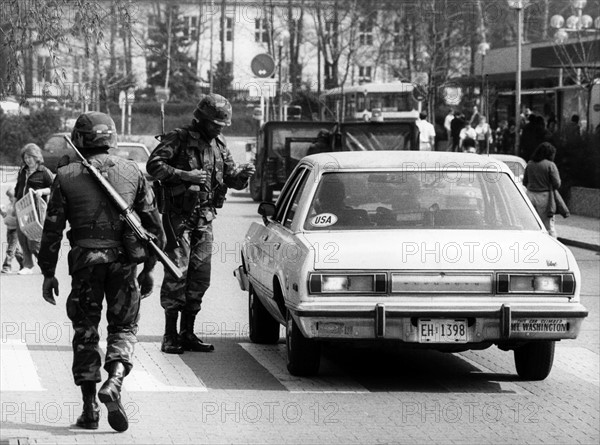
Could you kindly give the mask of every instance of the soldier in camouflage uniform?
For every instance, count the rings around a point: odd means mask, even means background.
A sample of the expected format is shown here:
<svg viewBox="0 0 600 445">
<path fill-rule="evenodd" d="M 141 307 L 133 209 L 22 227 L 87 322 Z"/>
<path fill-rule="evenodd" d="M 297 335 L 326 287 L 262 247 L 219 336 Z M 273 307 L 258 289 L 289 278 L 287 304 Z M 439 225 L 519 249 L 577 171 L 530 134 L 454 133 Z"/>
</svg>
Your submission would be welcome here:
<svg viewBox="0 0 600 445">
<path fill-rule="evenodd" d="M 128 420 L 120 399 L 120 392 L 123 379 L 131 370 L 133 350 L 137 332 L 140 304 L 140 283 L 143 293 L 151 293 L 152 283 L 151 273 L 157 259 L 153 256 L 147 257 L 143 269 L 136 282 L 137 263 L 144 261 L 144 247 L 133 238 L 133 234 L 120 217 L 119 212 L 80 161 L 67 163 L 59 168 L 51 190 L 38 261 L 44 275 L 43 296 L 49 303 L 56 304 L 54 294 L 58 295 L 58 282 L 54 275 L 63 233 L 68 220 L 70 229 L 67 235 L 71 249 L 68 255 L 69 273 L 72 277 L 71 292 L 67 299 L 67 313 L 73 325 L 74 335 L 72 343 L 74 355 L 72 368 L 75 384 L 81 387 L 84 404 L 83 413 L 77 420 L 77 426 L 88 429 L 98 429 L 99 411 L 96 395 L 96 384 L 101 381 L 101 354 L 98 330 L 104 297 L 107 305 L 108 335 L 104 368 L 110 376 L 98 392 L 99 400 L 107 405 L 109 425 L 118 432 L 128 429 Z M 165 238 L 153 193 L 135 162 L 108 154 L 108 148 L 116 146 L 116 128 L 111 118 L 103 113 L 91 112 L 79 115 L 72 133 L 73 143 L 90 163 L 95 166 L 139 216 L 146 229 L 157 237 L 157 245 L 164 246 Z"/>
<path fill-rule="evenodd" d="M 201 307 L 202 299 L 210 284 L 211 256 L 213 239 L 212 222 L 216 215 L 216 209 L 222 207 L 228 187 L 243 189 L 255 170 L 252 163 L 237 167 L 220 134 L 223 127 L 231 124 L 231 105 L 223 96 L 210 94 L 202 98 L 194 112 L 194 117 L 191 125 L 166 134 L 147 162 L 147 172 L 161 182 L 161 189 L 157 194 L 167 238 L 166 253 L 184 273 L 183 278 L 178 279 L 166 271 L 161 289 L 161 304 L 165 311 L 165 330 L 161 350 L 166 353 L 182 354 L 184 350 L 206 352 L 214 351 L 213 345 L 205 343 L 194 334 L 195 319 Z M 181 319 L 179 336 L 177 330 L 177 319 L 181 311 Z"/>
</svg>

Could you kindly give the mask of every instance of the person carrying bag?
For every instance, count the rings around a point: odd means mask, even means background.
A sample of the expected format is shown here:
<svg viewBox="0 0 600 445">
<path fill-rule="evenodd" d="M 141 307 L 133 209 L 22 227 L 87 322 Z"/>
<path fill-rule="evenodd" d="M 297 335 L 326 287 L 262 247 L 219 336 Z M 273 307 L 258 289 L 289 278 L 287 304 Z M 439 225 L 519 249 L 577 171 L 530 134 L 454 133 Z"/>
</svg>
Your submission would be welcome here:
<svg viewBox="0 0 600 445">
<path fill-rule="evenodd" d="M 568 210 L 558 191 L 561 184 L 560 174 L 554 160 L 556 149 L 552 144 L 545 142 L 538 145 L 533 154 L 531 159 L 528 163 L 524 173 L 523 184 L 527 189 L 527 195 L 532 203 L 549 234 L 556 238 L 557 234 L 555 229 L 554 216 L 557 212 L 564 216 L 569 214 Z"/>
</svg>

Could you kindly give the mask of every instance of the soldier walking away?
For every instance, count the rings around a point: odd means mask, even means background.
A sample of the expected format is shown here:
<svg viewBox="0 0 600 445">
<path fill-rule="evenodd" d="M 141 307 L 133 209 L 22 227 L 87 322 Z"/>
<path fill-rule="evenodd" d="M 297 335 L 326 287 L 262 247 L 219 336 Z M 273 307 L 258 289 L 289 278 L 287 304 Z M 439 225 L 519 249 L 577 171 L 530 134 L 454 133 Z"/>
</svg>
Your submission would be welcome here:
<svg viewBox="0 0 600 445">
<path fill-rule="evenodd" d="M 161 350 L 166 353 L 180 354 L 186 351 L 210 352 L 214 350 L 213 345 L 205 343 L 194 334 L 195 319 L 200 310 L 203 297 L 210 284 L 211 255 L 213 239 L 212 222 L 224 202 L 228 186 L 240 190 L 244 189 L 255 170 L 253 164 L 236 165 L 221 135 L 222 128 L 231 124 L 232 107 L 225 98 L 217 94 L 209 94 L 202 98 L 195 109 L 191 125 L 167 133 L 147 161 L 147 172 L 160 181 L 160 189 L 157 196 L 167 238 L 166 252 L 183 272 L 183 277 L 179 279 L 166 271 L 161 289 L 161 304 L 165 312 L 165 330 Z M 176 328 L 180 312 L 181 316 L 179 335 Z"/>
<path fill-rule="evenodd" d="M 63 232 L 68 220 L 70 227 L 67 237 L 71 243 L 68 256 L 69 272 L 72 278 L 71 292 L 67 299 L 67 314 L 73 325 L 73 374 L 75 384 L 81 387 L 83 398 L 83 413 L 77 420 L 76 426 L 88 429 L 98 429 L 99 411 L 96 395 L 96 384 L 101 381 L 101 354 L 98 329 L 102 310 L 102 300 L 106 298 L 108 328 L 106 355 L 104 368 L 110 375 L 98 392 L 99 400 L 107 406 L 109 424 L 115 431 L 125 431 L 128 427 L 128 418 L 121 402 L 120 392 L 124 377 L 132 370 L 132 359 L 138 324 L 140 301 L 140 283 L 143 292 L 149 292 L 152 287 L 152 270 L 157 260 L 153 255 L 145 256 L 143 245 L 139 243 L 125 223 L 113 203 L 81 162 L 72 162 L 59 168 L 52 187 L 42 238 L 38 262 L 44 276 L 43 298 L 51 304 L 56 304 L 53 294 L 58 295 L 58 283 L 55 274 Z M 108 149 L 116 146 L 116 129 L 113 120 L 104 113 L 90 112 L 79 115 L 71 135 L 74 144 L 90 164 L 97 168 L 122 198 L 139 216 L 146 229 L 157 237 L 157 244 L 164 245 L 165 239 L 153 193 L 135 162 L 108 154 Z M 144 262 L 144 268 L 136 280 L 137 263 Z"/>
</svg>

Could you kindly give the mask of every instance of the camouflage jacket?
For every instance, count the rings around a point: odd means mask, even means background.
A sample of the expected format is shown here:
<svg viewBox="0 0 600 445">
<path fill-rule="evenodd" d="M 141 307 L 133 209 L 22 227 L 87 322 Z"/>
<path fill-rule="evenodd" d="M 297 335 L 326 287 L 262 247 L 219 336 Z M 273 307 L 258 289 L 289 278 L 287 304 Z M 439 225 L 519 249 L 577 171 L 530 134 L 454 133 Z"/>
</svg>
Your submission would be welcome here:
<svg viewBox="0 0 600 445">
<path fill-rule="evenodd" d="M 206 141 L 199 132 L 194 131 L 189 127 L 175 130 L 167 134 L 151 155 L 147 163 L 147 170 L 150 175 L 163 182 L 165 186 L 172 189 L 175 194 L 182 193 L 192 185 L 181 179 L 181 172 L 202 169 L 206 171 L 212 179 L 208 192 L 211 193 L 224 190 L 228 187 L 240 190 L 246 188 L 248 181 L 248 177 L 241 173 L 224 141 L 220 138 L 211 142 Z M 209 220 L 213 218 L 214 207 L 211 202 L 199 201 L 197 205 L 202 206 L 201 214 Z"/>
<path fill-rule="evenodd" d="M 80 216 L 72 213 L 78 210 L 70 208 L 68 192 L 61 187 L 61 179 L 81 183 L 81 188 L 94 187 L 93 180 L 80 163 L 72 163 L 59 169 L 51 188 L 51 192 L 46 215 L 38 259 L 38 263 L 44 276 L 54 276 L 63 234 L 67 222 L 71 223 Z M 137 213 L 148 231 L 155 234 L 161 233 L 163 229 L 156 209 L 154 195 L 141 172 L 135 163 L 123 159 L 117 158 L 114 163 L 103 161 L 93 157 L 88 160 L 102 172 L 107 168 L 113 169 L 111 174 L 113 187 L 120 193 L 124 187 L 132 189 L 131 195 L 124 198 Z M 72 236 L 68 232 L 71 248 L 68 257 L 69 270 L 70 274 L 82 268 L 92 265 L 115 262 L 120 255 L 124 255 L 125 251 L 121 243 L 108 247 L 86 247 L 75 243 Z M 101 192 L 95 197 L 98 201 L 98 208 L 107 208 L 112 206 L 107 196 Z"/>
</svg>

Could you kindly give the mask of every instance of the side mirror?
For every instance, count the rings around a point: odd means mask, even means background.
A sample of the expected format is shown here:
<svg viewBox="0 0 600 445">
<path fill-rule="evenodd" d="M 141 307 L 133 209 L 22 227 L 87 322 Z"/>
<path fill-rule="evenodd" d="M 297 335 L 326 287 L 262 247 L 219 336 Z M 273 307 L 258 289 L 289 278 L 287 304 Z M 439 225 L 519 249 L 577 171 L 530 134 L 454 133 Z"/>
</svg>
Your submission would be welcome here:
<svg viewBox="0 0 600 445">
<path fill-rule="evenodd" d="M 258 211 L 259 215 L 261 215 L 263 219 L 265 225 L 266 227 L 269 223 L 269 222 L 268 218 L 272 217 L 275 213 L 275 206 L 273 203 L 267 202 L 261 202 L 263 203 L 259 204 Z"/>
</svg>

